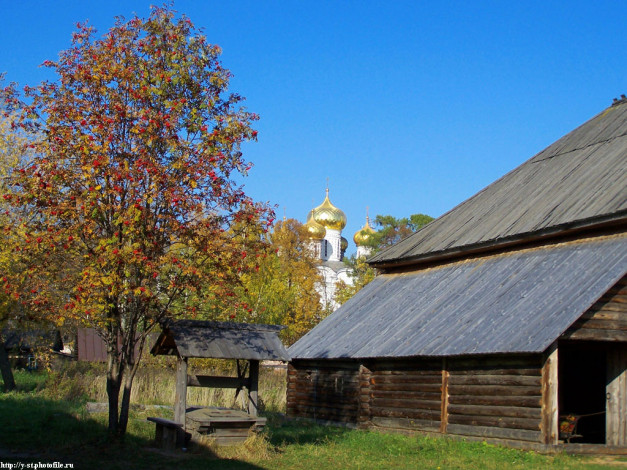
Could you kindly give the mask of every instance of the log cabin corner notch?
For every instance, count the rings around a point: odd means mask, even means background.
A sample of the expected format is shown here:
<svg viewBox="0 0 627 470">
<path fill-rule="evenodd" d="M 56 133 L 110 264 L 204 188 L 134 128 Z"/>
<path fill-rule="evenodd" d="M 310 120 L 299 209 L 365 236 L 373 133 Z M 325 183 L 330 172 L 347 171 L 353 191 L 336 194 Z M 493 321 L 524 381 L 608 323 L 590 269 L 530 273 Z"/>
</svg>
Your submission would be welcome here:
<svg viewBox="0 0 627 470">
<path fill-rule="evenodd" d="M 410 237 L 378 253 L 368 261 L 383 273 L 289 349 L 292 360 L 289 370 L 287 415 L 358 426 L 413 430 L 497 441 L 509 445 L 549 451 L 564 448 L 627 453 L 627 185 L 627 99 L 621 99 L 517 168 Z M 341 391 L 332 386 L 341 375 L 345 385 Z M 576 429 L 568 429 L 569 420 L 575 420 Z"/>
</svg>

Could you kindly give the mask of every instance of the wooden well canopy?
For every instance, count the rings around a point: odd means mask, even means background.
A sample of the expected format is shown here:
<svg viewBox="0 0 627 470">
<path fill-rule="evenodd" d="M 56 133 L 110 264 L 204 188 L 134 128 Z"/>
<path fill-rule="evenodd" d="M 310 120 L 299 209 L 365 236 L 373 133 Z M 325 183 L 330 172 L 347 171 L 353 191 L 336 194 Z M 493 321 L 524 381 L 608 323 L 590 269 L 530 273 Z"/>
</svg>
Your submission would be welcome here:
<svg viewBox="0 0 627 470">
<path fill-rule="evenodd" d="M 188 415 L 186 420 L 186 395 L 188 386 L 226 388 L 232 388 L 238 391 L 246 389 L 248 394 L 248 404 L 247 417 L 237 419 L 248 426 L 261 427 L 265 422 L 265 418 L 258 418 L 258 391 L 259 361 L 264 360 L 290 361 L 290 356 L 277 335 L 285 326 L 272 325 L 186 320 L 178 320 L 166 324 L 151 351 L 152 355 L 177 355 L 176 387 L 174 421 L 184 431 L 188 428 L 194 433 L 205 428 L 216 428 L 218 421 L 232 420 L 232 417 L 223 418 L 208 415 L 200 420 L 196 417 Z M 188 358 L 238 359 L 238 377 L 187 375 Z M 248 367 L 240 368 L 240 360 L 248 361 Z M 224 415 L 224 409 L 218 412 Z"/>
</svg>

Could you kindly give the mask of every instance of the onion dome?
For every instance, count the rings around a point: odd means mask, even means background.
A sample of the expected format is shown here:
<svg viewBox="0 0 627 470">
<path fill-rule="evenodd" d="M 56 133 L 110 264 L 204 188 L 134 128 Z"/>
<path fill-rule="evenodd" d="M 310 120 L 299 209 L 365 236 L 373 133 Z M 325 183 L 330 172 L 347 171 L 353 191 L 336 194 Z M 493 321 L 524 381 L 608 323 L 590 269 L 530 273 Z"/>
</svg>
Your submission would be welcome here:
<svg viewBox="0 0 627 470">
<path fill-rule="evenodd" d="M 341 238 L 341 251 L 344 252 L 348 247 L 348 241 L 346 238 L 342 237 Z"/>
<path fill-rule="evenodd" d="M 313 209 L 313 217 L 316 222 L 328 229 L 338 230 L 341 231 L 346 225 L 347 220 L 345 213 L 330 202 L 327 187 L 326 196 L 322 204 Z"/>
<path fill-rule="evenodd" d="M 309 214 L 306 222 L 304 226 L 309 238 L 313 240 L 323 240 L 326 234 L 326 228 L 320 224 L 316 222 L 313 216 L 313 208 Z"/>
<path fill-rule="evenodd" d="M 377 232 L 370 226 L 369 222 L 369 218 L 367 215 L 366 219 L 366 223 L 360 230 L 356 232 L 353 238 L 354 241 L 357 246 L 361 246 L 365 243 L 370 239 L 371 239 L 373 234 Z"/>
</svg>

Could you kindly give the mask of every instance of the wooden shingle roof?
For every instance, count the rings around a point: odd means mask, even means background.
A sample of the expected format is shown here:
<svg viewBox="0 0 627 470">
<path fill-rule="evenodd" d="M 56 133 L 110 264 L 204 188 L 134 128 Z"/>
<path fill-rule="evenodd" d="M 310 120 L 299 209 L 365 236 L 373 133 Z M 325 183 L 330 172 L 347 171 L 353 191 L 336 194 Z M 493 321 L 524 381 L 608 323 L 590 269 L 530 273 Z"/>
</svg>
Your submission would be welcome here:
<svg viewBox="0 0 627 470">
<path fill-rule="evenodd" d="M 627 99 L 623 99 L 560 139 L 532 158 L 408 238 L 378 253 L 368 261 L 376 267 L 387 267 L 462 255 L 466 252 L 515 243 L 533 237 L 540 237 L 578 228 L 584 228 L 627 219 Z"/>
<path fill-rule="evenodd" d="M 381 275 L 288 349 L 293 359 L 383 358 L 388 357 L 443 356 L 543 352 L 604 294 L 627 273 L 627 234 L 623 234 L 503 253 L 498 255 L 459 261 L 410 273 Z"/>
<path fill-rule="evenodd" d="M 177 354 L 182 357 L 201 358 L 256 360 L 272 360 L 289 361 L 290 357 L 278 336 L 278 332 L 286 327 L 275 325 L 252 324 L 187 320 L 181 320 L 169 323 L 163 330 L 151 351 L 153 355 L 172 355 Z"/>
</svg>

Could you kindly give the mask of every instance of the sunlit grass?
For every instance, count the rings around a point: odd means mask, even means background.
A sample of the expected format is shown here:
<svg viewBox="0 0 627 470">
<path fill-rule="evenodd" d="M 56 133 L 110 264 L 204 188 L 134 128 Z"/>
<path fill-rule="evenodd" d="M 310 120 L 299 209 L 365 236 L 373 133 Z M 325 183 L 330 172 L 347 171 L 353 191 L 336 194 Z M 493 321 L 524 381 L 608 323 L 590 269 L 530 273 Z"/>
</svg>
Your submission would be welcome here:
<svg viewBox="0 0 627 470">
<path fill-rule="evenodd" d="M 155 425 L 145 420 L 147 415 L 172 417 L 171 408 L 135 409 L 131 412 L 127 436 L 123 444 L 107 442 L 107 413 L 87 413 L 85 401 L 101 398 L 92 382 L 100 376 L 102 367 L 75 365 L 61 373 L 49 374 L 16 372 L 17 391 L 0 394 L 0 462 L 35 461 L 75 463 L 75 468 L 176 468 L 265 469 L 272 470 L 293 469 L 314 470 L 359 469 L 453 469 L 500 470 L 509 469 L 590 469 L 613 468 L 589 459 L 563 455 L 541 455 L 536 453 L 504 448 L 480 442 L 467 442 L 439 437 L 382 433 L 316 425 L 309 422 L 288 420 L 279 411 L 265 411 L 269 423 L 262 434 L 254 434 L 242 445 L 223 447 L 210 443 L 204 447 L 191 447 L 185 451 L 169 453 L 152 447 Z M 165 368 L 162 375 L 158 372 L 144 375 L 142 380 L 150 381 L 158 387 L 169 387 L 166 376 L 172 373 Z M 143 401 L 165 401 L 169 395 L 147 390 L 137 395 L 137 399 Z M 285 390 L 285 384 L 271 371 L 265 386 Z"/>
</svg>

